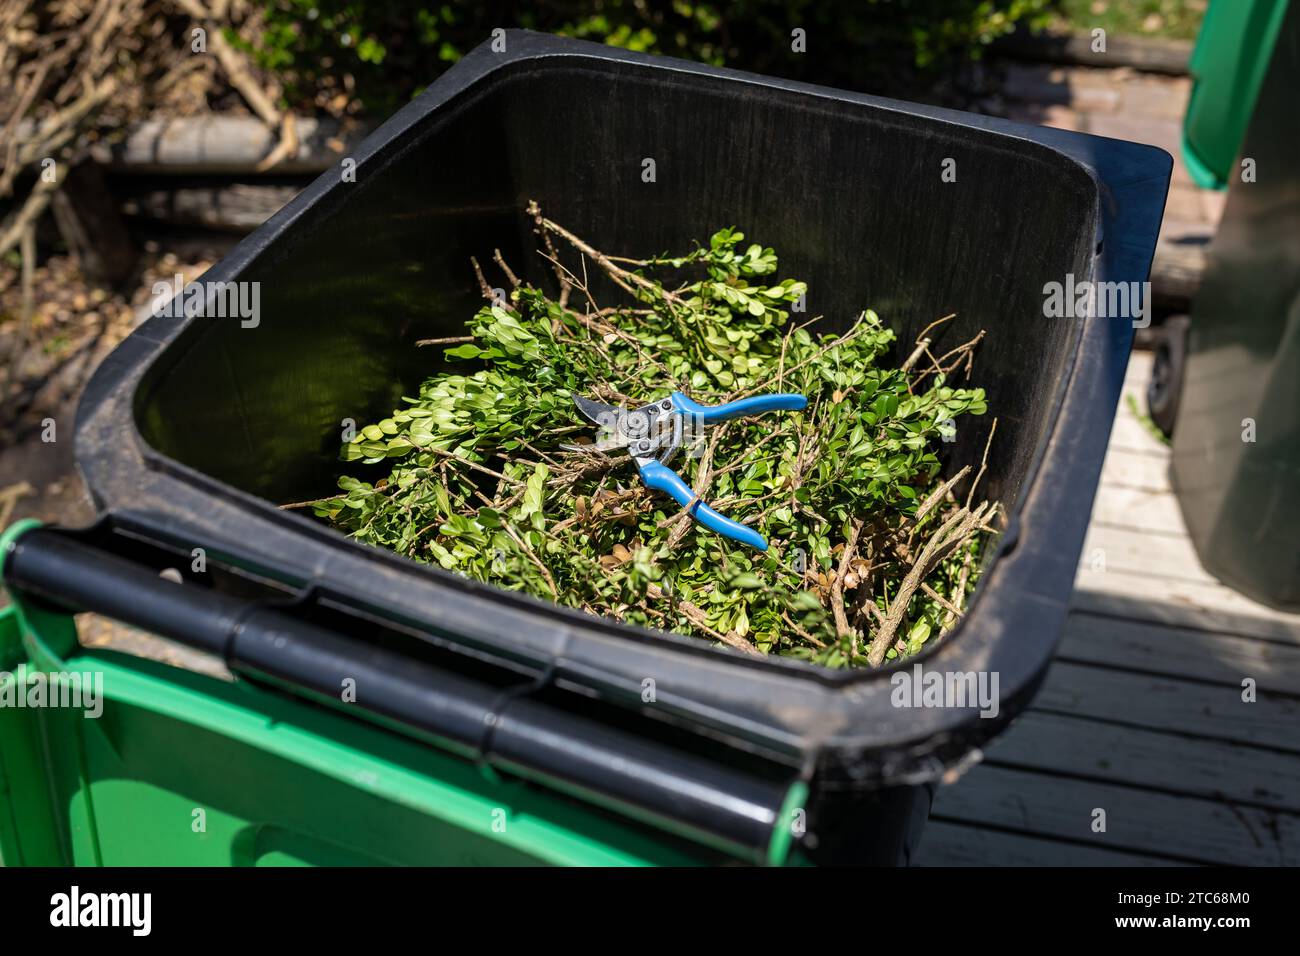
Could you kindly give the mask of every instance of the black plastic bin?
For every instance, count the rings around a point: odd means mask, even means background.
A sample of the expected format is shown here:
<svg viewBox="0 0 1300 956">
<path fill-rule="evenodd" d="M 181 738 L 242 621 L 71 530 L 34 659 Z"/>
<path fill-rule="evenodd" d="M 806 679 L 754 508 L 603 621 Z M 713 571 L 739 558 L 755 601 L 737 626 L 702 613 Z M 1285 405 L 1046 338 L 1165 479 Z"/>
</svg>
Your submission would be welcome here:
<svg viewBox="0 0 1300 956">
<path fill-rule="evenodd" d="M 355 154 L 355 182 L 335 169 L 320 178 L 207 274 L 204 280 L 260 282 L 260 323 L 248 329 L 236 318 L 151 318 L 100 368 L 80 408 L 76 457 L 105 520 L 79 543 L 159 567 L 172 554 L 193 585 L 189 607 L 160 609 L 151 598 L 169 583 L 123 591 L 89 575 L 42 573 L 35 558 L 8 564 L 24 586 L 79 606 L 99 605 L 173 637 L 214 647 L 262 678 L 325 695 L 338 686 L 339 658 L 384 646 L 369 663 L 409 691 L 400 713 L 373 709 L 484 761 L 604 803 L 725 835 L 726 846 L 764 839 L 779 817 L 749 814 L 726 794 L 735 779 L 802 780 L 812 789 L 801 844 L 814 860 L 905 861 L 926 808 L 926 788 L 1000 730 L 1035 693 L 1059 636 L 1133 333 L 1129 319 L 1044 317 L 1045 284 L 1075 279 L 1140 282 L 1147 278 L 1172 162 L 1160 149 L 782 81 L 524 32 L 507 32 L 504 53 L 478 48 L 378 130 Z M 809 280 L 808 311 L 836 329 L 870 306 L 908 343 L 931 320 L 954 311 L 953 342 L 987 328 L 976 366 L 998 424 L 986 490 L 1008 508 L 1008 526 L 958 630 L 904 667 L 998 674 L 998 716 L 982 719 L 976 709 L 901 709 L 891 704 L 891 672 L 833 672 L 787 660 L 754 660 L 692 639 L 658 636 L 491 588 L 357 544 L 317 522 L 274 506 L 332 492 L 342 420 L 383 417 L 430 372 L 433 358 L 413 341 L 453 333 L 480 302 L 468 257 L 490 258 L 493 246 L 546 282 L 523 207 L 533 197 L 556 219 L 601 248 L 635 253 L 677 248 L 728 223 L 781 250 L 783 272 Z M 660 779 L 633 778 L 621 760 L 587 760 L 583 749 L 613 730 L 690 760 L 663 760 Z M 509 760 L 487 731 L 540 711 L 568 715 L 563 742 L 521 735 Z M 992 414 L 948 446 L 950 469 L 980 459 Z M 352 635 L 347 647 L 312 656 L 325 633 Z M 189 575 L 191 548 L 205 548 L 209 570 Z M 656 702 L 642 703 L 643 679 L 655 680 Z M 643 159 L 655 159 L 655 182 L 643 182 Z M 730 767 L 700 783 L 701 767 Z"/>
</svg>

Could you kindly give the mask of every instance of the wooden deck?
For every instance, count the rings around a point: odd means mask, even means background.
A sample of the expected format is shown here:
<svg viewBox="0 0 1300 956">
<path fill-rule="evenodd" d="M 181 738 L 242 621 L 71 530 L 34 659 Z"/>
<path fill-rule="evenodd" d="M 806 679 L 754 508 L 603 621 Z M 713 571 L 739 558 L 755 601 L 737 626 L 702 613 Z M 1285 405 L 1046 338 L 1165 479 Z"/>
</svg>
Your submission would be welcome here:
<svg viewBox="0 0 1300 956">
<path fill-rule="evenodd" d="M 1125 398 L 1121 400 L 1079 568 L 1071 615 L 1055 662 L 1033 706 L 989 748 L 984 760 L 955 784 L 939 790 L 916 862 L 922 865 L 1300 865 L 1300 618 L 1263 607 L 1218 583 L 1199 565 L 1167 479 L 1168 449 L 1144 429 Z M 1134 353 L 1124 388 L 1143 407 L 1151 354 Z M 1242 680 L 1249 677 L 1257 684 L 1257 702 L 1242 702 Z M 1106 811 L 1106 832 L 1092 830 L 1095 808 Z"/>
</svg>

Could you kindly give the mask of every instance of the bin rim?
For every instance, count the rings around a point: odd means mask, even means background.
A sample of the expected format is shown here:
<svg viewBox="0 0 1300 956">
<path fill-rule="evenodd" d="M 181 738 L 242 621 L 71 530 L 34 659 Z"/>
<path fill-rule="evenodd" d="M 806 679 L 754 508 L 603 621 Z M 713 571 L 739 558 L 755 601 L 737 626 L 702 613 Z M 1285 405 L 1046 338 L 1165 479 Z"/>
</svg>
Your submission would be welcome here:
<svg viewBox="0 0 1300 956">
<path fill-rule="evenodd" d="M 93 375 L 77 411 L 76 457 L 97 508 L 132 533 L 208 547 L 295 586 L 361 599 L 355 575 L 418 587 L 426 613 L 434 599 L 472 608 L 482 632 L 455 636 L 503 655 L 554 667 L 562 677 L 615 698 L 639 697 L 640 674 L 671 674 L 692 689 L 677 696 L 668 679 L 659 680 L 659 702 L 679 720 L 804 761 L 813 753 L 850 769 L 850 777 L 890 783 L 930 778 L 996 733 L 1032 696 L 1055 649 L 1070 592 L 1059 587 L 1062 573 L 1072 582 L 1077 546 L 1062 567 L 1046 541 L 1026 549 L 1022 532 L 1073 503 L 1082 510 L 1077 543 L 1086 522 L 1132 336 L 1130 325 L 1095 317 L 1075 321 L 1075 352 L 1053 402 L 1048 433 L 1034 451 L 1018 501 L 964 620 L 943 640 L 918 655 L 875 671 L 836 671 L 785 658 L 758 659 L 687 636 L 659 634 L 649 645 L 644 630 L 485 585 L 353 541 L 339 532 L 202 474 L 148 446 L 135 423 L 141 385 L 195 318 L 150 317 L 118 347 Z M 1093 189 L 1096 232 L 1094 280 L 1146 281 L 1173 162 L 1166 152 L 1152 147 L 640 53 L 521 30 L 507 30 L 505 53 L 481 44 L 351 151 L 358 172 L 390 163 L 432 116 L 522 65 L 630 66 L 737 83 L 924 119 L 998 137 L 1059 161 Z M 893 675 L 917 665 L 946 672 L 994 671 L 1002 675 L 998 717 L 975 721 L 967 708 L 899 711 L 887 703 Z M 233 282 L 269 245 L 337 186 L 338 176 L 327 170 L 209 271 L 204 281 Z M 722 666 L 718 679 L 741 686 L 730 699 L 699 690 L 705 674 Z M 328 559 L 305 563 L 292 543 L 311 539 L 329 545 Z M 226 523 L 250 524 L 267 536 L 267 548 L 252 549 L 248 535 L 228 533 Z M 1084 415 L 1100 401 L 1107 409 L 1107 427 L 1083 427 Z M 132 499 L 146 486 L 166 510 L 133 508 Z M 522 626 L 547 631 L 527 648 L 516 641 Z M 433 624 L 414 605 L 394 613 L 414 613 L 407 623 Z M 736 714 L 728 705 L 740 699 L 755 703 L 749 714 Z M 1095 470 L 1070 467 L 1077 455 L 1095 460 Z M 1009 629 L 1025 636 L 1017 642 L 998 640 Z"/>
</svg>

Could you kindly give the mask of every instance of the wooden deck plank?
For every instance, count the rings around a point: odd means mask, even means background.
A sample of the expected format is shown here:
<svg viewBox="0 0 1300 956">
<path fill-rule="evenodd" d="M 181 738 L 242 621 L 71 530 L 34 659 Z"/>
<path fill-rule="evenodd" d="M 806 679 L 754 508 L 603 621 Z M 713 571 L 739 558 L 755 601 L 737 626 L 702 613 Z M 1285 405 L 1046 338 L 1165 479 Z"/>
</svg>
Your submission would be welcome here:
<svg viewBox="0 0 1300 956">
<path fill-rule="evenodd" d="M 1260 691 L 1300 697 L 1300 642 L 1295 645 L 1275 641 L 1077 612 L 1070 615 L 1057 656 L 1057 660 L 1103 665 L 1239 687 L 1242 676 L 1254 678 Z"/>
<path fill-rule="evenodd" d="M 1083 566 L 1076 575 L 1072 606 L 1080 610 L 1239 635 L 1250 635 L 1279 640 L 1300 641 L 1300 616 L 1265 607 L 1222 585 L 1174 578 L 1159 578 L 1109 571 L 1099 572 Z"/>
<path fill-rule="evenodd" d="M 1125 380 L 1115 412 L 1108 448 L 1138 453 L 1168 459 L 1171 453 L 1170 446 L 1153 432 L 1154 424 L 1142 420 L 1139 416 L 1146 414 L 1146 380 L 1135 380 L 1131 377 Z"/>
<path fill-rule="evenodd" d="M 994 865 L 1027 866 L 1150 867 L 1185 864 L 1174 863 L 1158 858 L 998 831 L 962 822 L 952 822 L 942 819 L 932 819 L 926 826 L 914 864 L 920 866 L 983 866 Z"/>
<path fill-rule="evenodd" d="M 987 765 L 974 768 L 957 786 L 941 788 L 936 796 L 933 814 L 942 819 L 978 822 L 1038 837 L 1078 841 L 1116 850 L 1149 854 L 1190 862 L 1290 866 L 1300 864 L 1300 817 L 1293 814 L 1100 782 L 1089 781 Z M 1105 832 L 1092 832 L 1095 808 L 1105 810 Z"/>
<path fill-rule="evenodd" d="M 1139 488 L 1128 488 L 1116 485 L 1104 486 L 1098 488 L 1091 519 L 1094 524 L 1133 529 L 1139 531 L 1185 536 L 1187 532 L 1181 511 L 1175 497 L 1171 494 Z"/>
<path fill-rule="evenodd" d="M 1144 393 L 1154 365 L 1154 352 L 1142 350 L 1135 350 L 1130 353 L 1129 361 L 1126 366 L 1124 381 L 1124 387 L 1136 389 Z"/>
<path fill-rule="evenodd" d="M 986 755 L 987 764 L 1129 785 L 1215 800 L 1228 800 L 1244 805 L 1300 813 L 1300 756 L 1282 757 L 1273 752 L 1235 744 L 1098 722 L 1093 720 L 1031 710 L 1020 717 L 1012 730 L 992 743 Z"/>
<path fill-rule="evenodd" d="M 1212 586 L 1221 586 L 1217 580 L 1204 569 L 1189 539 L 1174 535 L 1158 535 L 1143 531 L 1093 523 L 1089 528 L 1080 557 L 1080 567 L 1094 572 L 1135 577 L 1173 578 L 1199 582 Z"/>
<path fill-rule="evenodd" d="M 1144 407 L 1145 399 L 1127 390 L 1121 398 L 1112 427 L 1108 448 L 1166 459 L 1170 456 L 1169 447 L 1158 440 L 1134 414 L 1129 405 L 1127 396 L 1133 394 L 1140 408 Z"/>
<path fill-rule="evenodd" d="M 1300 700 L 1260 693 L 1252 704 L 1243 701 L 1241 688 L 1192 682 L 1058 660 L 1052 665 L 1040 693 L 1034 700 L 1034 708 L 1071 716 L 1106 721 L 1232 743 L 1245 743 L 1300 754 Z"/>
<path fill-rule="evenodd" d="M 1111 447 L 1106 455 L 1100 475 L 1101 486 L 1114 485 L 1129 488 L 1139 488 L 1166 494 L 1173 494 L 1168 474 L 1168 460 L 1166 456 Z"/>
<path fill-rule="evenodd" d="M 1171 452 L 1169 445 L 1157 438 L 1139 416 L 1146 414 L 1146 392 L 1153 362 L 1152 354 L 1148 352 L 1133 352 L 1130 357 L 1113 421 L 1108 451 L 1117 451 L 1133 452 L 1148 456 L 1169 459 Z"/>
<path fill-rule="evenodd" d="M 951 787 L 941 788 L 917 860 L 918 865 L 1067 865 L 1300 864 L 1300 616 L 1266 608 L 1221 584 L 1203 568 L 1190 541 L 1168 474 L 1169 448 L 1149 432 L 1125 398 L 1121 397 L 1076 579 L 1072 608 L 1056 661 L 1032 707 L 989 747 L 985 761 Z M 1143 410 L 1152 356 L 1134 353 L 1122 389 Z M 1107 809 L 1108 833 L 1094 834 L 1090 828 L 1093 807 Z M 1256 681 L 1256 702 L 1242 701 L 1242 678 Z"/>
</svg>

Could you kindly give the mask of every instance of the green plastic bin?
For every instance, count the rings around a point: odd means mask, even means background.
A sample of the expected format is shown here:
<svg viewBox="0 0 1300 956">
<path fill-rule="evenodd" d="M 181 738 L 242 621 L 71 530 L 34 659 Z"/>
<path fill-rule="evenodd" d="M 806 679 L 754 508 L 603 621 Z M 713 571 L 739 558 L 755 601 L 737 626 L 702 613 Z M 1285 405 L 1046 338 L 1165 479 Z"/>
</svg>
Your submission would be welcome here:
<svg viewBox="0 0 1300 956">
<path fill-rule="evenodd" d="M 258 865 L 687 865 L 719 862 L 719 856 L 519 781 L 495 779 L 471 763 L 385 730 L 241 681 L 226 681 L 122 653 L 78 645 L 75 619 L 21 602 L 0 609 L 0 766 L 0 861 L 5 865 L 205 866 Z M 47 703 L 54 686 L 72 688 L 75 678 L 98 682 L 103 708 L 95 718 L 78 708 L 17 705 L 17 695 L 38 702 L 34 685 L 43 684 Z"/>
<path fill-rule="evenodd" d="M 1287 0 L 1212 0 L 1202 23 L 1190 65 L 1194 83 L 1184 121 L 1182 148 L 1184 161 L 1195 183 L 1203 188 L 1224 189 L 1232 174 L 1287 7 Z"/>
</svg>

